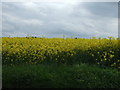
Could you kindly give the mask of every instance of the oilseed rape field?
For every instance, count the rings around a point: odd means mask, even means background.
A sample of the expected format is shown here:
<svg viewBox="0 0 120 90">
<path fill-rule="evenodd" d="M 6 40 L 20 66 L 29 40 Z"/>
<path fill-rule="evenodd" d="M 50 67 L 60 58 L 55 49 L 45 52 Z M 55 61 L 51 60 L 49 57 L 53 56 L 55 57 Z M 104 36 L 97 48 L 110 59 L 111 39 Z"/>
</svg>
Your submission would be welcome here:
<svg viewBox="0 0 120 90">
<path fill-rule="evenodd" d="M 118 48 L 118 40 L 106 39 L 68 39 L 63 39 L 57 38 L 53 39 L 43 38 L 3 38 L 2 41 L 2 46 L 3 64 L 9 64 L 14 65 L 12 64 L 28 63 L 35 64 L 46 63 L 50 64 L 51 63 L 60 63 L 65 64 L 82 63 L 94 63 L 106 66 L 115 67 L 119 69 L 120 67 L 120 58 L 118 55 L 120 52 L 120 48 Z"/>
<path fill-rule="evenodd" d="M 96 67 L 100 69 L 96 70 L 100 72 L 99 73 L 103 70 L 105 72 L 112 72 L 114 73 L 113 78 L 119 77 L 120 75 L 120 71 L 119 73 L 120 67 L 120 55 L 119 57 L 120 51 L 119 44 L 119 40 L 116 38 L 109 37 L 108 39 L 104 38 L 97 38 L 99 39 L 93 38 L 88 39 L 82 38 L 45 38 L 27 37 L 3 37 L 2 40 L 2 54 L 3 74 L 3 87 L 12 87 L 14 86 L 19 87 L 20 84 L 22 88 L 21 82 L 18 86 L 16 84 L 12 86 L 12 84 L 11 84 L 7 82 L 11 77 L 7 75 L 7 74 L 11 74 L 12 70 L 14 74 L 18 70 L 21 70 L 16 68 L 23 68 L 23 72 L 26 68 L 30 69 L 32 65 L 35 68 L 40 69 L 45 68 L 42 70 L 46 70 L 45 67 L 50 70 L 53 71 L 61 66 L 62 66 L 62 70 L 64 71 L 63 67 L 70 68 L 74 71 L 76 71 L 75 67 L 73 70 L 73 66 L 77 67 L 78 66 L 82 68 L 87 70 L 88 70 L 89 73 L 90 68 L 94 71 Z M 69 82 L 69 79 L 66 84 L 63 84 L 65 82 L 61 81 L 57 84 L 55 84 L 56 81 L 50 86 L 47 85 L 51 85 L 45 82 L 49 82 L 49 80 L 45 81 L 44 79 L 44 83 L 41 84 L 37 84 L 41 82 L 43 82 L 41 80 L 34 86 L 33 84 L 33 87 L 39 87 L 39 85 L 41 85 L 40 87 L 72 87 L 71 84 L 75 87 L 95 87 L 92 81 L 92 84 L 80 83 L 76 84 L 74 80 L 72 78 L 72 83 Z M 98 82 L 100 83 L 95 86 L 97 87 L 119 87 L 118 81 L 120 81 L 119 79 L 115 79 L 115 80 L 110 79 L 114 82 L 114 84 L 112 83 L 106 82 L 107 86 L 104 86 L 103 81 L 95 81 Z M 32 81 L 27 81 L 24 83 L 29 82 L 30 85 L 28 85 L 24 84 L 23 87 L 30 87 L 31 83 L 30 82 Z M 19 76 L 16 75 L 17 78 L 19 82 L 20 82 L 18 78 Z M 48 74 L 50 73 L 46 72 L 47 74 L 45 75 L 49 76 Z M 94 77 L 98 77 L 94 73 Z M 9 78 L 9 79 L 4 79 L 8 76 Z M 31 74 L 27 72 L 28 76 Z M 39 65 L 43 65 L 41 66 L 39 68 Z M 109 79 L 107 79 L 107 77 L 104 81 Z M 110 73 L 111 77 L 113 76 Z M 63 82 L 61 85 L 60 82 Z M 17 82 L 12 81 L 15 83 Z M 82 67 L 86 66 L 85 67 L 85 68 Z M 22 74 L 22 69 L 21 72 Z M 45 71 L 41 72 L 42 73 Z M 64 79 L 66 78 L 61 78 Z"/>
</svg>

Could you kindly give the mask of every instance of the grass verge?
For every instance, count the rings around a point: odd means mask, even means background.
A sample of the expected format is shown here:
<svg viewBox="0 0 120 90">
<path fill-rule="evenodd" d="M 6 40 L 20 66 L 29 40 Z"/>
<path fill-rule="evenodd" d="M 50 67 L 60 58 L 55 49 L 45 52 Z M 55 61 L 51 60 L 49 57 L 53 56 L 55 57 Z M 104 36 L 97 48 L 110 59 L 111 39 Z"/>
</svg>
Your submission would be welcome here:
<svg viewBox="0 0 120 90">
<path fill-rule="evenodd" d="M 22 65 L 17 65 L 13 66 L 5 65 L 2 66 L 2 82 L 3 88 L 120 88 L 120 83 L 119 85 L 120 79 L 119 80 L 120 75 L 120 71 L 119 73 L 116 69 L 108 68 L 105 69 L 95 65 L 82 64 L 78 65 L 58 65 L 60 66 L 54 65 L 40 65 L 42 64 L 36 65 L 24 64 Z"/>
</svg>

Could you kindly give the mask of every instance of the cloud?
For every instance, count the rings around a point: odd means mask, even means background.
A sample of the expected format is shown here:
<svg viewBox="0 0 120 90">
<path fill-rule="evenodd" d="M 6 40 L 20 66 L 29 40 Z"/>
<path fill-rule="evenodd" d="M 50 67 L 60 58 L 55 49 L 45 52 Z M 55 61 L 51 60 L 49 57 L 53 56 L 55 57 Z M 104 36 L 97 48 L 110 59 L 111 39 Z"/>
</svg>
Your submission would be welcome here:
<svg viewBox="0 0 120 90">
<path fill-rule="evenodd" d="M 101 17 L 106 17 L 104 18 L 108 17 L 112 17 L 111 18 L 115 17 L 116 18 L 118 14 L 117 15 L 118 9 L 118 4 L 117 6 L 118 2 L 112 2 L 114 3 L 109 2 L 105 3 L 106 2 L 102 3 L 104 2 L 93 2 L 95 3 L 89 2 L 91 3 L 85 3 L 84 2 L 83 7 L 85 7 L 85 9 L 90 10 L 88 11 L 95 15 Z M 115 13 L 112 13 L 113 12 Z"/>
<path fill-rule="evenodd" d="M 2 37 L 2 4 L 0 2 L 0 37 Z"/>
<path fill-rule="evenodd" d="M 96 3 L 92 2 L 72 2 L 50 3 L 46 2 L 36 3 L 31 2 L 27 3 L 16 3 L 10 2 L 12 3 L 3 3 L 3 7 L 2 5 L 3 11 L 2 15 L 3 17 L 3 31 L 3 36 L 10 34 L 13 36 L 24 36 L 27 34 L 29 34 L 39 36 L 44 35 L 47 37 L 60 37 L 61 35 L 65 35 L 68 37 L 74 36 L 81 37 L 90 37 L 94 36 L 99 37 L 106 37 L 110 36 L 117 37 L 118 27 L 117 29 L 118 24 L 117 17 L 118 13 L 117 12 L 117 3 L 113 2 L 109 3 L 105 2 L 99 2 L 101 3 L 95 2 Z M 4 34 L 4 33 L 8 33 L 6 34 Z"/>
</svg>

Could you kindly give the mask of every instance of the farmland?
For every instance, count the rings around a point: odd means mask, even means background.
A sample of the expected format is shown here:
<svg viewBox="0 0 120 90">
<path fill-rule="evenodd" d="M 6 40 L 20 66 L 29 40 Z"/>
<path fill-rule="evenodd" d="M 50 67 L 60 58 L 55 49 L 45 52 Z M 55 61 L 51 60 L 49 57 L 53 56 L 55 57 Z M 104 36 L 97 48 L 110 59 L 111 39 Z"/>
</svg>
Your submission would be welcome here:
<svg viewBox="0 0 120 90">
<path fill-rule="evenodd" d="M 83 88 L 96 88 L 94 87 L 103 88 L 110 88 L 108 87 L 115 88 L 119 88 L 120 86 L 119 84 L 120 80 L 118 79 L 120 76 L 120 58 L 119 54 L 120 52 L 119 43 L 118 39 L 110 37 L 108 39 L 104 38 L 97 38 L 99 39 L 93 38 L 89 39 L 81 38 L 64 38 L 66 39 L 60 38 L 46 38 L 24 37 L 10 37 L 12 38 L 7 37 L 3 37 L 2 40 L 2 53 L 3 75 L 3 88 L 14 87 L 18 88 L 19 87 L 25 88 L 30 87 L 36 87 L 40 88 L 44 87 L 61 88 L 65 88 L 69 87 L 76 88 L 74 87 Z"/>
</svg>

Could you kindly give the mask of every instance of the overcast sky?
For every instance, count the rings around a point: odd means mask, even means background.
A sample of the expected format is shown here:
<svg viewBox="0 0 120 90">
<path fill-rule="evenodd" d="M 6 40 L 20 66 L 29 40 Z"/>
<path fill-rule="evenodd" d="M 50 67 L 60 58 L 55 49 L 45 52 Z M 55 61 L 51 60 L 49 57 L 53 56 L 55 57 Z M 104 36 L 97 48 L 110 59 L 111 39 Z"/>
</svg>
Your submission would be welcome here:
<svg viewBox="0 0 120 90">
<path fill-rule="evenodd" d="M 54 3 L 50 2 L 39 2 L 33 3 L 31 2 L 27 3 L 23 2 L 19 3 L 8 2 L 4 3 L 6 2 L 2 3 L 2 36 L 4 37 L 8 36 L 19 37 L 24 37 L 28 35 L 40 37 L 43 36 L 50 38 L 55 37 L 63 37 L 64 34 L 67 37 L 78 37 L 82 38 L 97 37 L 106 37 L 110 36 L 114 37 L 118 37 L 118 3 L 116 2 L 58 2 Z"/>
</svg>

